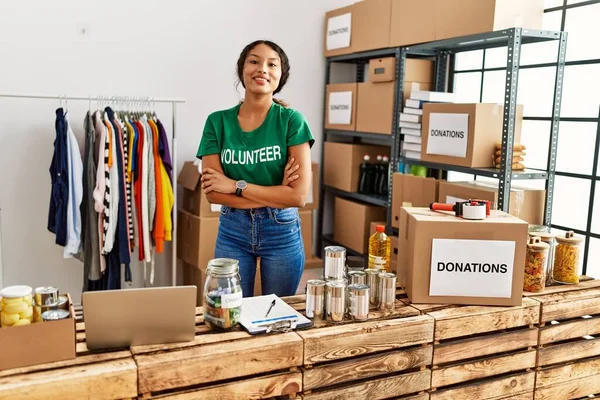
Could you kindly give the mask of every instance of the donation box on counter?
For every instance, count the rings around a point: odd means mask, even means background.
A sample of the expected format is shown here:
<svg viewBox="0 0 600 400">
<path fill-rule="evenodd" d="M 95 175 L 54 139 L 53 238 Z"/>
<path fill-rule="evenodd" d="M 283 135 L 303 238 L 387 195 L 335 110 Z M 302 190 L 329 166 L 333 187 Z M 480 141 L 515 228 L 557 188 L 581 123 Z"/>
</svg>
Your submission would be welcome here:
<svg viewBox="0 0 600 400">
<path fill-rule="evenodd" d="M 493 210 L 487 219 L 475 221 L 456 217 L 454 213 L 432 211 L 427 208 L 402 208 L 400 218 L 398 269 L 397 270 L 399 283 L 404 287 L 412 303 L 457 304 L 503 306 L 521 305 L 528 223 L 501 211 Z"/>
</svg>

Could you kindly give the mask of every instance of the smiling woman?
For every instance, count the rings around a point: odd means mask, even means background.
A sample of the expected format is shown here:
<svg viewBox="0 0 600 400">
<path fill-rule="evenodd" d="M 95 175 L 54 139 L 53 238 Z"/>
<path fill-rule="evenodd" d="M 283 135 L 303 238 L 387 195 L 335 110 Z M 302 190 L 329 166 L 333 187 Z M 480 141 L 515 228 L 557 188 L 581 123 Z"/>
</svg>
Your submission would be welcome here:
<svg viewBox="0 0 600 400">
<path fill-rule="evenodd" d="M 310 150 L 314 140 L 306 119 L 299 111 L 291 109 L 286 103 L 272 96 L 282 90 L 289 76 L 290 66 L 286 53 L 273 42 L 261 40 L 251 43 L 244 48 L 237 63 L 237 75 L 245 90 L 245 101 L 229 109 L 213 112 L 207 119 L 197 155 L 203 162 L 202 187 L 211 203 L 222 204 L 222 208 L 215 252 L 216 258 L 232 258 L 239 261 L 244 297 L 253 296 L 257 257 L 261 257 L 261 282 L 264 294 L 295 295 L 304 267 L 304 247 L 297 207 L 304 206 L 312 180 Z"/>
</svg>

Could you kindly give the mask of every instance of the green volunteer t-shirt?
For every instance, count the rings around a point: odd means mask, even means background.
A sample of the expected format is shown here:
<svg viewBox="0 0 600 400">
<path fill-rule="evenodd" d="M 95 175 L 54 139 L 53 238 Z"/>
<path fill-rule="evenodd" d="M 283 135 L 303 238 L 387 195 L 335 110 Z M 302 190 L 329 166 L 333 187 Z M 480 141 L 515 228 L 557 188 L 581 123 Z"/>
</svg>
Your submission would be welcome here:
<svg viewBox="0 0 600 400">
<path fill-rule="evenodd" d="M 311 147 L 315 142 L 305 117 L 298 111 L 284 107 L 274 102 L 261 126 L 250 132 L 242 131 L 237 118 L 241 103 L 232 108 L 211 113 L 207 119 L 197 154 L 200 159 L 206 155 L 219 154 L 224 173 L 228 177 L 235 180 L 244 180 L 251 183 L 263 186 L 273 186 L 281 184 L 284 170 L 288 157 L 288 147 L 308 142 Z"/>
</svg>

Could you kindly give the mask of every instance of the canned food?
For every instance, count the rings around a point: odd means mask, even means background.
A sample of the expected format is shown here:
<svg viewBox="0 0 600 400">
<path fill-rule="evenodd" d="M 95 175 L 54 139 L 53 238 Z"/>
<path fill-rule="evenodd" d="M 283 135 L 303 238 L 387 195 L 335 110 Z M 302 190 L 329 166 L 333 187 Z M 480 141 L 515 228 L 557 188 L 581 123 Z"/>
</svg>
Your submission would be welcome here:
<svg viewBox="0 0 600 400">
<path fill-rule="evenodd" d="M 57 305 L 59 302 L 59 289 L 55 287 L 51 286 L 45 287 L 39 287 L 34 290 L 35 296 L 35 301 L 36 305 L 40 306 L 44 306 Z"/>
<path fill-rule="evenodd" d="M 369 312 L 369 286 L 365 284 L 353 284 L 348 287 L 350 302 L 349 314 L 353 320 L 367 320 Z"/>
<path fill-rule="evenodd" d="M 60 320 L 68 318 L 70 315 L 69 311 L 58 309 L 54 310 L 45 311 L 42 315 L 41 314 L 43 322 Z"/>
<path fill-rule="evenodd" d="M 390 310 L 394 310 L 395 306 L 396 282 L 396 273 L 379 273 L 379 295 L 378 308 L 383 311 Z"/>
<path fill-rule="evenodd" d="M 0 293 L 1 298 L 2 296 L 0 316 L 0 327 L 10 327 L 30 324 L 33 320 L 32 291 L 33 293 L 32 287 L 21 285 L 6 287 Z"/>
<path fill-rule="evenodd" d="M 346 295 L 347 286 L 345 281 L 339 280 L 337 281 L 329 281 L 326 285 L 326 299 L 327 317 L 332 321 L 338 322 L 343 321 L 347 306 L 347 293 Z"/>
<path fill-rule="evenodd" d="M 363 271 L 352 271 L 348 273 L 349 278 L 349 282 L 351 285 L 354 284 L 366 284 L 366 273 Z"/>
<path fill-rule="evenodd" d="M 307 318 L 313 319 L 314 318 L 319 319 L 323 319 L 324 308 L 325 288 L 326 282 L 322 280 L 318 280 L 314 279 L 307 282 L 306 305 L 306 314 Z"/>
<path fill-rule="evenodd" d="M 366 282 L 370 289 L 369 293 L 370 299 L 370 304 L 377 305 L 379 296 L 378 291 L 379 293 L 379 275 L 382 271 L 378 269 L 365 269 L 366 276 L 367 282 Z"/>
<path fill-rule="evenodd" d="M 69 302 L 68 297 L 64 295 L 60 295 L 59 297 L 59 301 L 57 307 L 58 309 L 69 310 Z"/>
<path fill-rule="evenodd" d="M 33 308 L 33 322 L 43 322 L 42 315 L 44 312 L 58 309 L 58 305 L 42 306 L 34 305 Z"/>
<path fill-rule="evenodd" d="M 334 280 L 343 279 L 345 276 L 346 248 L 339 246 L 329 246 L 325 247 L 324 276 L 326 280 Z"/>
</svg>

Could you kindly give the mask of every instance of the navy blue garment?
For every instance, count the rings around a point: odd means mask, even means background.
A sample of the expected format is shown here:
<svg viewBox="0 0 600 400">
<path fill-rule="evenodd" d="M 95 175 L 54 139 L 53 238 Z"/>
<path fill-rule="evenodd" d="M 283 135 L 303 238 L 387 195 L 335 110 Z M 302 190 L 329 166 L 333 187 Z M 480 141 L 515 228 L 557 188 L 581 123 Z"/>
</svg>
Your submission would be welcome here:
<svg viewBox="0 0 600 400">
<path fill-rule="evenodd" d="M 67 127 L 64 116 L 64 111 L 61 107 L 56 110 L 56 116 L 55 127 L 56 135 L 54 143 L 54 151 L 53 156 L 49 170 L 51 178 L 51 192 L 48 219 L 48 230 L 56 235 L 55 243 L 65 247 L 67 240 L 67 214 L 68 192 L 68 174 L 67 135 Z"/>
<path fill-rule="evenodd" d="M 113 247 L 113 251 L 118 250 L 118 259 L 120 263 L 125 265 L 125 282 L 132 282 L 130 266 L 130 255 L 128 231 L 128 222 L 126 210 L 127 204 L 125 186 L 124 156 L 123 139 L 120 134 L 121 130 L 119 125 L 117 128 L 118 123 L 115 119 L 114 112 L 110 107 L 106 107 L 105 110 L 112 125 L 115 135 L 115 144 L 117 163 L 117 168 L 119 179 L 119 205 L 117 227 L 115 242 L 119 245 Z"/>
</svg>

